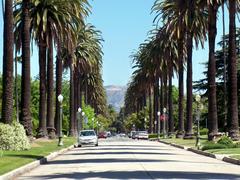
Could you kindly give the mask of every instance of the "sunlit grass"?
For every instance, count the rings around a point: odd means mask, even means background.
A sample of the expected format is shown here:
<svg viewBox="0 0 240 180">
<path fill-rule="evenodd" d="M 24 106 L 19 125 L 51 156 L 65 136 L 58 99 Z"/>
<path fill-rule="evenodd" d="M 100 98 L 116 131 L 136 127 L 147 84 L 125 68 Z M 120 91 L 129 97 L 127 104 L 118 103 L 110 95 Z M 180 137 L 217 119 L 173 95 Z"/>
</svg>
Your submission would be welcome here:
<svg viewBox="0 0 240 180">
<path fill-rule="evenodd" d="M 48 155 L 51 153 L 70 146 L 71 145 L 72 145 L 76 142 L 76 138 L 64 138 L 63 141 L 64 141 L 64 145 L 60 147 L 58 145 L 58 140 L 54 140 L 36 141 L 31 145 L 33 147 L 29 150 L 23 151 L 4 151 L 2 152 L 2 156 L 0 158 L 0 175 L 1 175 L 15 169 L 34 161 L 43 158 L 43 157 Z"/>
<path fill-rule="evenodd" d="M 173 143 L 187 147 L 189 147 L 194 148 L 196 144 L 196 139 L 187 139 L 177 138 L 173 137 L 175 138 L 168 138 L 164 139 L 162 138 L 161 140 L 169 143 Z M 201 136 L 200 142 L 203 143 L 204 143 L 208 140 L 206 140 L 206 136 Z"/>
</svg>

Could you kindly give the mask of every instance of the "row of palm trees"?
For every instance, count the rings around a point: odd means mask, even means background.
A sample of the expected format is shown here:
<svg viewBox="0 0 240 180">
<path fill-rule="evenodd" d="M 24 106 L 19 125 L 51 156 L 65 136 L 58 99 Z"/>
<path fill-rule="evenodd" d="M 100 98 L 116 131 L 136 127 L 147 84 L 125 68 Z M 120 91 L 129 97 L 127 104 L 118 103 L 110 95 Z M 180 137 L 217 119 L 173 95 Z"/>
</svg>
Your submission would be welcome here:
<svg viewBox="0 0 240 180">
<path fill-rule="evenodd" d="M 40 78 L 39 92 L 40 96 L 39 101 L 39 121 L 38 136 L 43 137 L 48 136 L 52 139 L 59 131 L 60 104 L 57 97 L 62 91 L 62 74 L 65 69 L 69 69 L 70 73 L 70 103 L 69 107 L 70 115 L 70 135 L 76 135 L 77 131 L 77 121 L 76 113 L 78 108 L 82 106 L 83 100 L 94 108 L 97 114 L 104 114 L 106 111 L 106 97 L 101 76 L 102 60 L 101 32 L 97 30 L 93 25 L 86 23 L 86 18 L 90 12 L 90 5 L 87 0 L 14 0 L 5 0 L 4 25 L 4 43 L 3 66 L 3 84 L 2 117 L 1 122 L 10 124 L 13 120 L 13 61 L 14 63 L 13 52 L 15 48 L 16 55 L 20 55 L 22 66 L 21 98 L 20 115 L 20 121 L 26 130 L 27 136 L 33 136 L 30 103 L 31 105 L 31 88 L 30 84 L 31 80 L 30 67 L 31 59 L 30 52 L 33 42 L 38 47 L 39 67 L 39 80 Z M 54 80 L 54 52 L 56 52 L 56 59 L 55 74 L 56 80 Z M 54 88 L 54 81 L 56 83 Z"/>
<path fill-rule="evenodd" d="M 193 47 L 197 48 L 200 44 L 202 48 L 207 38 L 208 40 L 209 49 L 208 72 L 208 126 L 209 132 L 208 136 L 209 140 L 213 140 L 218 133 L 217 105 L 216 98 L 216 78 L 215 42 L 217 31 L 217 15 L 219 8 L 227 4 L 229 15 L 229 38 L 228 55 L 227 59 L 228 63 L 228 101 L 228 118 L 227 127 L 230 137 L 235 140 L 239 139 L 238 101 L 237 86 L 237 77 L 236 35 L 236 23 L 235 25 L 237 11 L 240 4 L 240 0 L 231 0 L 227 1 L 221 0 L 193 0 L 185 1 L 181 0 L 177 1 L 169 0 L 156 0 L 153 6 L 152 11 L 156 13 L 155 21 L 158 25 L 157 29 L 152 31 L 152 35 L 147 41 L 140 45 L 138 52 L 134 54 L 133 58 L 137 69 L 134 73 L 125 98 L 125 106 L 129 113 L 138 111 L 146 105 L 146 97 L 149 97 L 150 131 L 153 131 L 152 102 L 152 91 L 154 95 L 153 104 L 154 102 L 153 111 L 154 119 L 157 119 L 158 108 L 162 111 L 163 107 L 168 107 L 168 120 L 169 124 L 168 128 L 170 134 L 174 132 L 174 124 L 172 114 L 173 110 L 172 99 L 172 79 L 175 71 L 178 77 L 179 100 L 178 107 L 178 122 L 177 137 L 192 138 L 193 134 L 193 110 L 192 104 L 193 100 L 192 85 L 192 58 Z M 186 113 L 186 123 L 184 123 L 184 107 L 183 103 L 184 97 L 184 68 L 186 65 L 187 77 L 186 83 L 187 87 L 186 100 L 187 98 Z M 159 101 L 159 93 L 160 95 L 160 104 Z"/>
</svg>

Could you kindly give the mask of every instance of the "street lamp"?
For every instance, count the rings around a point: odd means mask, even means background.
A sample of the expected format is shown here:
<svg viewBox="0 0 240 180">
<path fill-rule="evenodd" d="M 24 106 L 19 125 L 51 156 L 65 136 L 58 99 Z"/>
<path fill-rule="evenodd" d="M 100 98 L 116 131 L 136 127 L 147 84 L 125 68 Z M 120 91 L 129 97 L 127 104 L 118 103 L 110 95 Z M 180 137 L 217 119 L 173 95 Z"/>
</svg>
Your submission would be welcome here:
<svg viewBox="0 0 240 180">
<path fill-rule="evenodd" d="M 163 110 L 163 114 L 164 112 L 163 117 L 163 137 L 166 138 L 166 121 L 165 123 L 166 119 L 166 112 L 167 110 L 164 106 Z"/>
<path fill-rule="evenodd" d="M 158 140 L 160 140 L 160 114 L 161 114 L 158 110 L 157 114 L 158 118 Z"/>
<path fill-rule="evenodd" d="M 197 149 L 201 148 L 200 147 L 200 129 L 199 131 L 200 127 L 200 123 L 199 125 L 200 121 L 200 103 L 201 97 L 198 93 L 198 95 L 196 95 L 195 100 L 196 98 L 197 106 L 196 120 L 197 122 L 197 130 L 196 145 Z"/>
<path fill-rule="evenodd" d="M 81 112 L 82 110 L 80 106 L 77 111 L 77 140 L 79 140 L 79 135 L 81 127 L 80 128 L 81 124 L 80 126 L 81 120 Z"/>
<path fill-rule="evenodd" d="M 60 106 L 60 111 L 59 116 L 60 114 L 59 121 L 60 121 L 59 124 L 59 139 L 58 146 L 63 146 L 62 135 L 62 116 L 63 114 L 62 109 L 62 105 L 63 97 L 60 93 L 60 95 L 58 95 L 58 99 Z"/>
<path fill-rule="evenodd" d="M 85 116 L 85 112 L 82 111 L 80 114 L 81 114 L 82 117 L 82 122 L 83 122 L 84 119 L 84 116 Z M 82 125 L 82 129 L 84 129 L 84 126 Z M 84 124 L 82 123 L 82 124 Z"/>
<path fill-rule="evenodd" d="M 147 124 L 146 126 L 147 120 L 146 116 L 144 119 L 144 125 L 145 131 L 147 128 Z"/>
</svg>

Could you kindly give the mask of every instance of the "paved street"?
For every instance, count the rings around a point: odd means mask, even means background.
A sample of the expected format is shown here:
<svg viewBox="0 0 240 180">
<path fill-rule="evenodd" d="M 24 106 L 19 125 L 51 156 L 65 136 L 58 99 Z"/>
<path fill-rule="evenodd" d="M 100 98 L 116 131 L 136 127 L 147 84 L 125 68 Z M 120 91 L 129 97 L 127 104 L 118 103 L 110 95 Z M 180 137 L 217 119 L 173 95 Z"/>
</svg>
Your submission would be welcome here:
<svg viewBox="0 0 240 180">
<path fill-rule="evenodd" d="M 76 148 L 58 157 L 47 164 L 42 165 L 28 173 L 21 176 L 19 179 L 240 179 L 240 166 L 230 164 L 214 159 L 203 156 L 156 142 L 132 140 L 125 138 L 110 138 L 106 140 L 100 140 L 99 147 L 90 147 Z"/>
</svg>

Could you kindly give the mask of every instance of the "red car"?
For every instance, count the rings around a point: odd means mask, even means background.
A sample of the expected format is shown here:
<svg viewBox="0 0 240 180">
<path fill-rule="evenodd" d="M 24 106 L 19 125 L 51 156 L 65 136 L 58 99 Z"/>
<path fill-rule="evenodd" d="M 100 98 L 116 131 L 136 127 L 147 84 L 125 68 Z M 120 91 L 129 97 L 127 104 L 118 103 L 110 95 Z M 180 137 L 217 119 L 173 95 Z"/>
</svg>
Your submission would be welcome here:
<svg viewBox="0 0 240 180">
<path fill-rule="evenodd" d="M 98 134 L 98 138 L 102 138 L 106 139 L 107 137 L 107 133 L 105 132 L 101 132 Z"/>
</svg>

